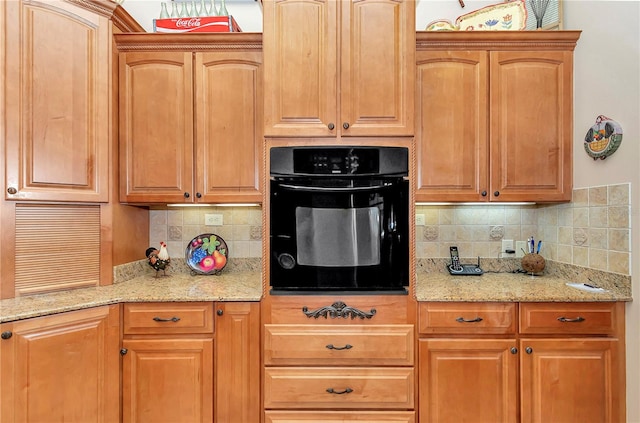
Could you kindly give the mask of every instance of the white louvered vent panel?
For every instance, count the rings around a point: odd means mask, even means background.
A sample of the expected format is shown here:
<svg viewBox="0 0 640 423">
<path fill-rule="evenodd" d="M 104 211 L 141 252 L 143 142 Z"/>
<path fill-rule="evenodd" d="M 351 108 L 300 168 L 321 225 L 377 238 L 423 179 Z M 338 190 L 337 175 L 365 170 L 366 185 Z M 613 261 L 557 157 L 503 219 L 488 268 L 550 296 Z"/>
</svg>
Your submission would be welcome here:
<svg viewBox="0 0 640 423">
<path fill-rule="evenodd" d="M 15 296 L 18 296 L 67 289 L 99 285 L 100 269 L 100 206 L 56 205 L 16 205 L 16 228 Z"/>
</svg>

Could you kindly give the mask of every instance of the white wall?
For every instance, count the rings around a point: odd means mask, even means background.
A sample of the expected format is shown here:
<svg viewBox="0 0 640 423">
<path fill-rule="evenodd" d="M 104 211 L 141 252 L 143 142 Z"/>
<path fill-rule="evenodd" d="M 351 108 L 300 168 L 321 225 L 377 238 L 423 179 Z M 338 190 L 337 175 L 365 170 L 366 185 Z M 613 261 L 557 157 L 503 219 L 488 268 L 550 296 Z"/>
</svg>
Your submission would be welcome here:
<svg viewBox="0 0 640 423">
<path fill-rule="evenodd" d="M 574 152 L 574 187 L 584 187 L 624 182 L 630 182 L 632 206 L 631 215 L 632 287 L 635 298 L 640 298 L 640 198 L 640 32 L 638 24 L 640 20 L 640 1 L 567 1 L 564 5 L 564 29 L 579 29 L 583 31 L 575 51 Z M 627 422 L 640 423 L 640 331 L 640 304 L 633 302 L 627 304 Z M 584 151 L 583 140 L 587 130 L 601 113 L 619 122 L 623 129 L 623 140 L 617 152 L 604 160 L 593 161 Z"/>
<path fill-rule="evenodd" d="M 563 5 L 563 29 L 583 30 L 575 52 L 574 161 L 574 184 L 575 188 L 630 182 L 632 203 L 632 267 L 633 291 L 638 299 L 640 289 L 640 192 L 640 1 L 610 1 L 564 0 Z M 627 422 L 640 423 L 640 324 L 640 304 L 631 302 L 627 306 Z M 616 153 L 604 160 L 593 161 L 583 150 L 583 140 L 586 132 L 595 122 L 596 117 L 601 113 L 621 123 L 624 132 L 622 144 Z M 452 21 L 458 16 L 495 2 L 480 0 L 465 0 L 466 7 L 462 9 L 456 0 L 417 0 L 416 29 L 423 30 L 429 22 L 438 19 L 448 19 Z M 226 0 L 227 8 L 245 32 L 261 32 L 262 28 L 260 3 L 252 0 Z M 125 0 L 123 6 L 147 31 L 152 31 L 152 20 L 160 13 L 160 0 Z"/>
</svg>

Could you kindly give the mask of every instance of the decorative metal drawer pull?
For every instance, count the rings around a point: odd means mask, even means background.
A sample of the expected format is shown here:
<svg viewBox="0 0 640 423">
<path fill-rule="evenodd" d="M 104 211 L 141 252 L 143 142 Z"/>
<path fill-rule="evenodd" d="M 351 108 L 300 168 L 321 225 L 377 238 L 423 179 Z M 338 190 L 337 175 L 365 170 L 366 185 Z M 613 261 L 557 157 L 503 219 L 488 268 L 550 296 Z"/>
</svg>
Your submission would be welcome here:
<svg viewBox="0 0 640 423">
<path fill-rule="evenodd" d="M 480 317 L 477 317 L 473 319 L 466 319 L 462 317 L 458 317 L 457 319 L 456 317 L 456 321 L 460 323 L 471 323 L 480 322 L 484 320 Z"/>
<path fill-rule="evenodd" d="M 337 391 L 332 388 L 329 388 L 325 391 L 331 394 L 335 394 L 339 395 L 346 394 L 353 392 L 353 389 L 349 388 L 344 389 L 346 390 L 341 391 Z"/>
<path fill-rule="evenodd" d="M 328 344 L 327 346 L 326 344 L 326 348 L 332 350 L 348 350 L 352 348 L 353 348 L 353 346 L 349 344 L 344 345 L 346 346 L 341 347 L 337 347 L 332 344 Z"/>
<path fill-rule="evenodd" d="M 557 320 L 561 322 L 565 322 L 574 323 L 585 321 L 586 319 L 582 317 L 579 316 L 575 318 L 558 317 Z"/>
<path fill-rule="evenodd" d="M 376 313 L 376 309 L 372 309 L 368 312 L 364 311 L 348 306 L 343 301 L 338 301 L 329 306 L 325 306 L 312 311 L 309 311 L 308 307 L 304 306 L 301 311 L 309 318 L 313 317 L 317 319 L 321 316 L 325 318 L 331 317 L 332 318 L 346 318 L 351 317 L 352 320 L 358 317 L 361 319 L 371 319 Z"/>
<path fill-rule="evenodd" d="M 154 317 L 153 320 L 157 322 L 176 322 L 180 321 L 180 317 L 164 318 L 158 317 Z"/>
</svg>

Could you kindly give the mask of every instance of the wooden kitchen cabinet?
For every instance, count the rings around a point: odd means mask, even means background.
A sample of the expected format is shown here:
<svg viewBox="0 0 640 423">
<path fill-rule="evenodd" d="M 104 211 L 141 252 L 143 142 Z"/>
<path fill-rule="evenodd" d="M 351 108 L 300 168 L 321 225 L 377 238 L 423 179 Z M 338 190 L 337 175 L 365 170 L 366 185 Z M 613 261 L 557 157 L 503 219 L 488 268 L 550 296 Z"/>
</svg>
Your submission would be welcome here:
<svg viewBox="0 0 640 423">
<path fill-rule="evenodd" d="M 214 330 L 213 303 L 133 303 L 124 305 L 123 310 L 122 415 L 122 422 L 134 422 L 209 423 L 213 421 L 214 375 L 213 367 L 214 353 Z"/>
<path fill-rule="evenodd" d="M 261 411 L 260 356 L 261 345 L 260 340 L 260 302 L 217 302 L 216 307 L 216 343 L 215 366 L 215 423 L 233 423 L 260 422 Z"/>
<path fill-rule="evenodd" d="M 515 336 L 517 324 L 515 303 L 419 303 L 419 332 L 421 337 L 419 341 L 419 422 L 457 423 L 463 421 L 496 422 L 518 422 L 517 370 L 518 366 L 517 343 Z"/>
<path fill-rule="evenodd" d="M 109 172 L 112 132 L 111 110 L 112 54 L 112 33 L 119 31 L 110 20 L 118 4 L 95 7 L 87 2 L 50 1 L 46 2 L 8 1 L 0 4 L 0 22 L 6 63 L 2 67 L 4 112 L 4 163 L 6 174 L 4 198 L 8 200 L 62 201 L 69 202 L 109 202 Z M 121 15 L 117 24 L 122 27 L 128 22 Z"/>
<path fill-rule="evenodd" d="M 523 423 L 563 422 L 572 423 L 620 422 L 625 420 L 626 411 L 625 382 L 624 303 L 561 303 L 557 304 L 525 303 L 520 305 L 520 375 L 521 419 Z"/>
<path fill-rule="evenodd" d="M 415 347 L 413 307 L 406 296 L 315 296 L 268 296 L 263 302 L 263 391 L 263 401 L 266 422 L 306 421 L 377 422 L 415 422 Z"/>
<path fill-rule="evenodd" d="M 625 411 L 624 303 L 456 303 L 419 303 L 419 409 L 421 422 L 498 421 L 505 422 L 560 422 L 567 423 L 624 421 Z"/>
<path fill-rule="evenodd" d="M 259 422 L 261 413 L 260 396 L 260 302 L 180 302 L 176 303 L 137 303 L 125 304 L 123 310 L 123 422 L 181 422 L 234 423 Z"/>
<path fill-rule="evenodd" d="M 573 51 L 581 31 L 535 31 L 504 34 L 457 32 L 418 32 L 417 37 L 416 130 L 418 171 L 416 201 L 520 201 L 553 202 L 570 201 L 572 192 L 573 109 Z"/>
<path fill-rule="evenodd" d="M 115 37 L 119 49 L 120 101 L 120 200 L 127 203 L 186 203 L 261 202 L 262 146 L 262 58 L 260 34 L 182 34 L 175 36 L 160 34 L 127 34 Z"/>
<path fill-rule="evenodd" d="M 120 419 L 119 394 L 119 306 L 113 305 L 6 323 L 1 325 L 2 338 L 0 342 L 0 421 L 4 423 L 35 423 L 59 421 L 82 423 L 95 422 L 116 422 Z"/>
<path fill-rule="evenodd" d="M 414 135 L 415 7 L 414 1 L 392 0 L 371 1 L 363 0 L 336 1 L 332 0 L 263 0 L 264 21 L 265 93 L 265 136 L 274 137 L 409 136 Z"/>
</svg>

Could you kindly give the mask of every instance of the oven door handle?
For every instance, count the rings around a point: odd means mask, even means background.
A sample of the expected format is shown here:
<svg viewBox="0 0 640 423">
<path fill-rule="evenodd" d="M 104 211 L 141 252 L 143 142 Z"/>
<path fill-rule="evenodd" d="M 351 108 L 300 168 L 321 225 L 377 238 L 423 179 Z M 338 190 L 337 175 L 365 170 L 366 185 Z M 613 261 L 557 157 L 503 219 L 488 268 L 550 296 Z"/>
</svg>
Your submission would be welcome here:
<svg viewBox="0 0 640 423">
<path fill-rule="evenodd" d="M 387 188 L 389 185 L 380 185 L 361 187 L 321 187 L 298 185 L 284 184 L 280 184 L 279 187 L 285 188 L 293 190 L 313 192 L 353 192 L 370 191 L 378 189 Z"/>
</svg>

